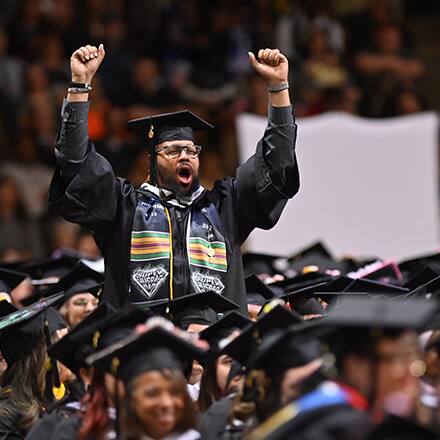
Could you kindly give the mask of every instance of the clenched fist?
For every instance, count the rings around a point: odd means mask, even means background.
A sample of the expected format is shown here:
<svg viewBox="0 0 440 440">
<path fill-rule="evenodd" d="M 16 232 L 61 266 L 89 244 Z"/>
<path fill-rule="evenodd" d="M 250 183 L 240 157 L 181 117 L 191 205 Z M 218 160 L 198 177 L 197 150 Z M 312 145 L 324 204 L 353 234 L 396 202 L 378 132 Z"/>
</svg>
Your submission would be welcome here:
<svg viewBox="0 0 440 440">
<path fill-rule="evenodd" d="M 256 71 L 259 74 L 266 80 L 269 86 L 279 84 L 288 81 L 288 59 L 277 49 L 261 49 L 258 53 L 258 60 L 252 52 L 249 52 L 249 59 L 250 63 Z"/>
<path fill-rule="evenodd" d="M 90 83 L 92 80 L 105 55 L 104 45 L 100 43 L 99 48 L 89 45 L 81 47 L 72 54 L 70 61 L 71 73 L 72 81 L 79 83 Z"/>
</svg>

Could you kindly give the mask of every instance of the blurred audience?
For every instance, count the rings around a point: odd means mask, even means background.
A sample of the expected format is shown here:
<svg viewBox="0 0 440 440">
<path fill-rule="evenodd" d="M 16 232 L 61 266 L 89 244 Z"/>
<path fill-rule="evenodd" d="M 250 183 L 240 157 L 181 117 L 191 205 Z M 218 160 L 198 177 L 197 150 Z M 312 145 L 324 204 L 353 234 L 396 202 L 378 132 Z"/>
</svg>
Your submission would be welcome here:
<svg viewBox="0 0 440 440">
<path fill-rule="evenodd" d="M 342 111 L 369 117 L 385 117 L 410 114 L 429 108 L 421 90 L 426 69 L 403 19 L 404 4 L 398 0 L 370 0 L 355 8 L 342 1 L 304 0 L 245 0 L 240 3 L 222 0 L 214 4 L 200 0 L 176 0 L 160 1 L 96 0 L 90 1 L 18 0 L 0 9 L 0 145 L 2 193 L 10 201 L 0 208 L 0 231 L 11 233 L 2 245 L 2 252 L 13 258 L 14 252 L 50 252 L 65 244 L 59 243 L 57 227 L 45 234 L 54 238 L 42 240 L 39 223 L 53 217 L 47 211 L 45 194 L 54 164 L 53 145 L 61 106 L 68 80 L 69 58 L 73 50 L 85 42 L 105 43 L 106 57 L 93 84 L 93 101 L 90 112 L 89 131 L 99 152 L 108 158 L 118 174 L 142 184 L 148 162 L 143 149 L 138 146 L 126 123 L 128 119 L 155 113 L 191 108 L 216 125 L 211 138 L 202 139 L 206 154 L 201 177 L 203 183 L 210 187 L 216 178 L 234 171 L 238 159 L 235 119 L 243 110 L 264 116 L 267 111 L 267 89 L 250 71 L 247 52 L 264 47 L 279 47 L 288 57 L 293 66 L 291 79 L 296 116 L 305 117 L 328 111 Z M 9 244 L 10 237 L 17 237 L 19 241 Z"/>
</svg>

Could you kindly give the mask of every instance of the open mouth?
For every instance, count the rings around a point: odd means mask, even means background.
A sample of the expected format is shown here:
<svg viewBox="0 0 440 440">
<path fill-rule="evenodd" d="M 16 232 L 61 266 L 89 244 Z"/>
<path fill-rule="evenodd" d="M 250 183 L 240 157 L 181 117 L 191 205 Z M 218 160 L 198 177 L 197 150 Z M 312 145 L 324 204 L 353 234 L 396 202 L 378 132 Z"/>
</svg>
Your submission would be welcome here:
<svg viewBox="0 0 440 440">
<path fill-rule="evenodd" d="M 177 169 L 177 176 L 178 182 L 182 185 L 186 186 L 191 184 L 192 180 L 192 170 L 190 166 L 186 165 L 183 165 Z"/>
</svg>

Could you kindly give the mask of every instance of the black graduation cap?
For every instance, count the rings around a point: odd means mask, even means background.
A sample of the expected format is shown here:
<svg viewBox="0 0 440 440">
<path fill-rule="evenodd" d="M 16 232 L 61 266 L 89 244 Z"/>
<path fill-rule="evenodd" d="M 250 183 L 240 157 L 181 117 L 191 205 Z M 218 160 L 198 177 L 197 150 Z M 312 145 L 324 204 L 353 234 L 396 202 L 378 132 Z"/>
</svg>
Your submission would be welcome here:
<svg viewBox="0 0 440 440">
<path fill-rule="evenodd" d="M 46 297 L 55 293 L 64 292 L 64 302 L 76 294 L 86 292 L 90 293 L 96 297 L 99 298 L 102 291 L 104 280 L 104 275 L 99 272 L 95 271 L 81 261 L 76 264 L 72 270 L 60 279 L 60 281 L 48 289 L 45 293 Z"/>
<path fill-rule="evenodd" d="M 254 369 L 262 369 L 266 371 L 270 377 L 281 373 L 291 368 L 300 367 L 320 358 L 322 354 L 321 346 L 321 342 L 313 336 L 313 331 L 316 331 L 318 327 L 312 323 L 306 322 L 291 326 L 289 329 L 276 329 L 262 336 L 262 340 L 255 351 L 246 362 L 246 367 L 248 371 Z"/>
<path fill-rule="evenodd" d="M 247 317 L 239 312 L 234 310 L 228 313 L 222 318 L 202 331 L 199 335 L 200 338 L 209 342 L 211 349 L 218 347 L 218 343 L 223 339 L 227 337 L 235 330 L 241 330 L 253 322 Z"/>
<path fill-rule="evenodd" d="M 329 281 L 334 278 L 330 276 L 318 271 L 313 271 L 304 274 L 300 274 L 293 277 L 286 278 L 283 280 L 272 283 L 268 286 L 272 287 L 281 288 L 287 293 L 291 292 L 324 282 Z"/>
<path fill-rule="evenodd" d="M 247 303 L 250 304 L 262 305 L 268 301 L 278 296 L 275 291 L 261 280 L 254 274 L 250 274 L 245 279 L 245 284 L 247 296 Z"/>
<path fill-rule="evenodd" d="M 439 276 L 440 276 L 440 271 L 435 270 L 431 265 L 427 265 L 416 272 L 404 283 L 403 287 L 410 289 L 411 291 L 423 285 L 425 285 Z"/>
<path fill-rule="evenodd" d="M 207 354 L 206 350 L 160 326 L 156 326 L 140 334 L 134 333 L 101 351 L 88 357 L 87 363 L 101 370 L 112 373 L 122 380 L 127 385 L 140 374 L 150 371 L 167 369 L 183 371 L 185 362 L 196 359 L 203 363 Z"/>
<path fill-rule="evenodd" d="M 375 281 L 385 284 L 393 284 L 398 286 L 402 284 L 403 278 L 401 273 L 397 265 L 394 261 L 390 261 L 387 263 L 383 263 L 381 267 L 361 277 L 363 279 Z"/>
<path fill-rule="evenodd" d="M 309 271 L 312 269 L 315 271 L 336 270 L 340 271 L 342 273 L 346 273 L 347 269 L 347 263 L 336 261 L 325 245 L 321 242 L 317 242 L 301 250 L 297 253 L 289 257 L 289 269 L 297 273 L 302 273 L 305 271 Z"/>
<path fill-rule="evenodd" d="M 152 316 L 152 312 L 147 310 L 143 310 L 135 305 L 128 303 L 114 313 L 102 318 L 104 319 L 90 321 L 75 332 L 75 339 L 79 341 L 86 341 L 87 344 L 91 345 L 94 350 L 99 350 L 112 344 L 126 336 L 132 333 L 134 328 L 139 324 L 145 323 Z"/>
<path fill-rule="evenodd" d="M 431 428 L 419 425 L 417 422 L 394 415 L 388 415 L 383 421 L 372 430 L 366 438 L 368 440 L 438 440 L 440 437 L 440 432 L 432 430 Z"/>
<path fill-rule="evenodd" d="M 18 309 L 6 301 L 0 301 L 0 349 L 9 366 L 13 365 L 16 361 L 32 351 L 37 340 L 42 335 L 46 325 L 49 333 L 53 333 L 57 329 L 65 328 L 66 324 L 59 314 L 52 306 L 56 306 L 62 298 L 62 294 L 38 301 L 30 306 Z"/>
<path fill-rule="evenodd" d="M 249 252 L 245 252 L 242 256 L 244 271 L 245 275 L 255 274 L 259 275 L 262 274 L 266 274 L 270 276 L 277 274 L 282 274 L 288 267 L 288 262 L 286 257 L 261 253 Z"/>
<path fill-rule="evenodd" d="M 344 289 L 344 292 L 365 292 L 370 294 L 383 295 L 388 295 L 392 296 L 403 295 L 409 292 L 409 289 L 408 289 L 390 284 L 386 284 L 375 281 L 360 278 L 354 280 L 348 287 Z"/>
<path fill-rule="evenodd" d="M 0 292 L 4 292 L 9 294 L 11 290 L 18 286 L 18 285 L 29 276 L 25 273 L 12 270 L 0 268 Z"/>
<path fill-rule="evenodd" d="M 224 296 L 212 291 L 190 294 L 176 298 L 171 301 L 150 302 L 136 303 L 137 305 L 150 310 L 154 313 L 169 317 L 176 325 L 182 328 L 186 328 L 191 324 L 197 324 L 210 325 L 216 322 L 226 312 L 238 309 L 238 305 Z"/>
<path fill-rule="evenodd" d="M 292 309 L 300 315 L 302 316 L 312 314 L 325 314 L 325 310 L 319 301 L 318 297 L 315 297 L 315 293 L 317 288 L 321 286 L 325 286 L 328 284 L 326 282 L 322 282 L 317 284 L 293 291 L 281 296 L 280 299 L 284 300 L 288 305 Z"/>
<path fill-rule="evenodd" d="M 400 300 L 389 301 L 387 298 L 378 297 L 373 300 L 363 297 L 351 297 L 347 298 L 343 297 L 340 301 L 338 307 L 331 310 L 325 319 L 321 321 L 323 325 L 337 328 L 348 327 L 406 329 L 421 329 L 430 320 L 437 309 L 437 303 L 427 300 L 415 300 L 410 303 L 406 301 Z"/>
<path fill-rule="evenodd" d="M 57 282 L 71 270 L 78 263 L 79 259 L 68 255 L 64 255 L 56 258 L 50 257 L 41 258 L 27 263 L 20 266 L 20 271 L 28 274 L 32 278 L 34 286 L 54 284 Z"/>
<path fill-rule="evenodd" d="M 156 185 L 157 181 L 156 156 L 156 146 L 161 143 L 167 141 L 175 141 L 186 140 L 195 142 L 194 131 L 208 130 L 214 127 L 195 114 L 188 110 L 181 111 L 144 117 L 139 118 L 128 121 L 137 131 L 142 133 L 142 137 L 146 139 L 149 147 L 150 155 L 150 180 L 153 185 Z"/>
<path fill-rule="evenodd" d="M 223 348 L 222 352 L 228 355 L 243 365 L 246 363 L 252 353 L 261 342 L 262 336 L 272 330 L 281 328 L 285 328 L 291 325 L 302 322 L 301 318 L 294 312 L 289 311 L 285 306 L 278 305 L 267 313 L 262 315 L 256 322 L 243 329 L 242 333 Z"/>
<path fill-rule="evenodd" d="M 98 328 L 102 328 L 102 323 L 106 322 L 112 316 L 116 314 L 116 309 L 104 301 L 89 315 L 62 338 L 54 344 L 48 349 L 48 353 L 62 363 L 78 376 L 80 368 L 86 367 L 85 359 L 89 355 L 97 348 L 92 345 L 96 341 L 93 337 Z"/>
</svg>

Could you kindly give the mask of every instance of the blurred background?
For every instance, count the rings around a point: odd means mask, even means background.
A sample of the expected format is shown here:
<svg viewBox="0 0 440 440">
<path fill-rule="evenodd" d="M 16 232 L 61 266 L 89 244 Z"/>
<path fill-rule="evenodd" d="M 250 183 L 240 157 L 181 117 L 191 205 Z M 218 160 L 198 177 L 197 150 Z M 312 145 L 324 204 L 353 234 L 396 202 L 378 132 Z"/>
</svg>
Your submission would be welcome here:
<svg viewBox="0 0 440 440">
<path fill-rule="evenodd" d="M 342 111 L 370 118 L 384 118 L 438 109 L 440 105 L 440 88 L 438 82 L 440 71 L 440 2 L 436 0 L 257 0 L 223 1 L 184 0 L 0 0 L 0 261 L 11 261 L 25 257 L 46 255 L 64 249 L 76 250 L 91 258 L 100 256 L 89 233 L 63 221 L 47 210 L 46 193 L 54 166 L 53 147 L 61 104 L 69 79 L 69 57 L 81 45 L 105 43 L 106 56 L 94 80 L 89 124 L 90 134 L 98 150 L 113 164 L 116 173 L 140 185 L 146 177 L 146 154 L 126 125 L 129 118 L 189 108 L 214 124 L 216 130 L 197 141 L 206 148 L 201 157 L 201 182 L 208 187 L 217 179 L 234 172 L 238 158 L 235 120 L 243 112 L 267 115 L 267 85 L 249 68 L 247 51 L 278 47 L 291 62 L 291 93 L 296 115 L 303 118 L 331 111 Z"/>
</svg>

